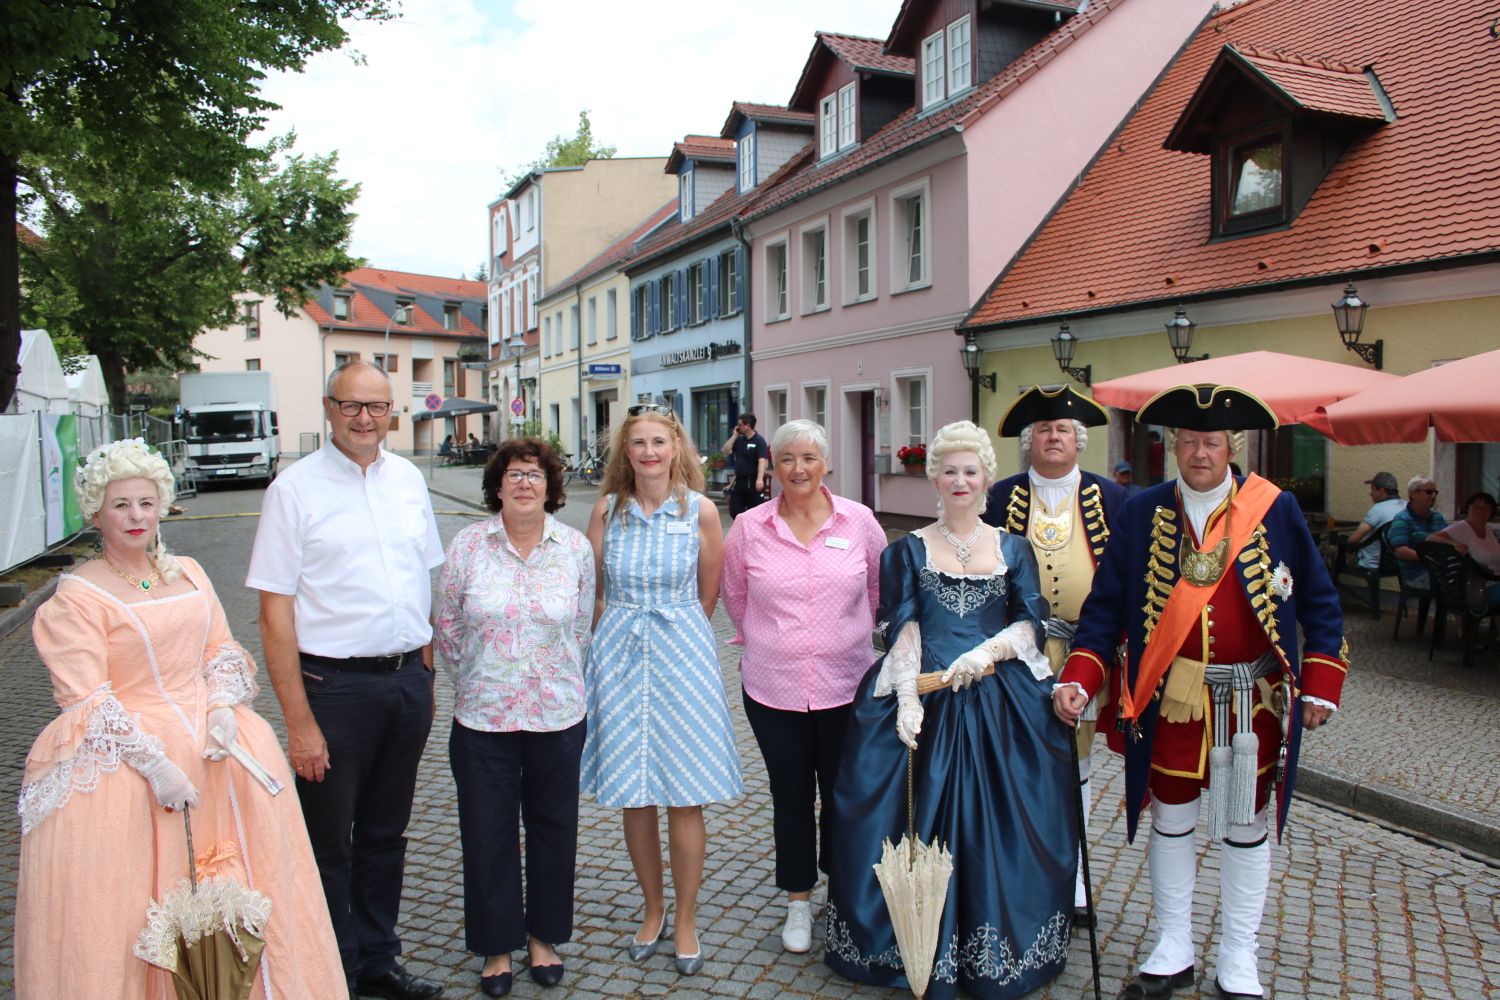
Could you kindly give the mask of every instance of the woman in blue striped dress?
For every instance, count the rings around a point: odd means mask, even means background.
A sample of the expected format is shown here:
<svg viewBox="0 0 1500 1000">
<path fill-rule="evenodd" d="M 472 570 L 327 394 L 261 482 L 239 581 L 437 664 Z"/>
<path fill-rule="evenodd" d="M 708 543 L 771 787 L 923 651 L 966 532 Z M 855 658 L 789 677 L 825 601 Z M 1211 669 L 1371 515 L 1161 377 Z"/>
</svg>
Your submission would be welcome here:
<svg viewBox="0 0 1500 1000">
<path fill-rule="evenodd" d="M 669 406 L 633 405 L 614 438 L 600 498 L 592 512 L 588 532 L 598 568 L 595 633 L 585 674 L 589 732 L 583 754 L 582 787 L 602 805 L 623 808 L 625 841 L 644 897 L 643 922 L 626 950 L 637 963 L 654 955 L 667 931 L 657 807 L 666 806 L 676 908 L 675 961 L 679 974 L 695 974 L 704 964 L 696 926 L 696 903 L 706 849 L 703 804 L 736 798 L 744 792 L 710 618 L 719 594 L 723 539 L 717 507 L 700 492 L 704 485 L 696 451 Z"/>
</svg>

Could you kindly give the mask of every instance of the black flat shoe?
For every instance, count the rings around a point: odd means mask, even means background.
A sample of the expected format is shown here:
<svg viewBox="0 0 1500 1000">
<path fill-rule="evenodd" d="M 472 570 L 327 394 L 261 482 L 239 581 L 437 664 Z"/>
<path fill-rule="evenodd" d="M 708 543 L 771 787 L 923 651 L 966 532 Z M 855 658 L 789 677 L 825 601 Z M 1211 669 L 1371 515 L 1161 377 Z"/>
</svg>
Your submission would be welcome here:
<svg viewBox="0 0 1500 1000">
<path fill-rule="evenodd" d="M 383 974 L 372 976 L 360 976 L 357 980 L 357 990 L 361 997 L 379 997 L 385 1000 L 434 1000 L 444 994 L 442 985 L 414 976 L 398 965 Z"/>
<path fill-rule="evenodd" d="M 1087 907 L 1075 907 L 1072 912 L 1072 926 L 1076 929 L 1082 929 L 1097 928 L 1097 913 L 1093 913 Z"/>
<path fill-rule="evenodd" d="M 531 965 L 530 970 L 531 978 L 539 985 L 546 987 L 556 986 L 564 978 L 565 966 L 560 959 L 557 963 L 546 965 Z"/>
<path fill-rule="evenodd" d="M 1215 986 L 1219 997 L 1229 1000 L 1263 1000 L 1263 994 L 1253 994 L 1234 992 L 1227 990 L 1216 977 L 1215 982 Z"/>
<path fill-rule="evenodd" d="M 1190 987 L 1194 982 L 1194 967 L 1190 966 L 1173 974 L 1165 974 L 1139 973 L 1135 980 L 1127 985 L 1120 995 L 1121 1000 L 1166 1000 L 1174 995 L 1175 989 Z"/>
<path fill-rule="evenodd" d="M 489 997 L 503 997 L 508 995 L 511 991 L 513 983 L 513 974 L 509 971 L 493 975 L 480 975 L 480 990 Z"/>
</svg>

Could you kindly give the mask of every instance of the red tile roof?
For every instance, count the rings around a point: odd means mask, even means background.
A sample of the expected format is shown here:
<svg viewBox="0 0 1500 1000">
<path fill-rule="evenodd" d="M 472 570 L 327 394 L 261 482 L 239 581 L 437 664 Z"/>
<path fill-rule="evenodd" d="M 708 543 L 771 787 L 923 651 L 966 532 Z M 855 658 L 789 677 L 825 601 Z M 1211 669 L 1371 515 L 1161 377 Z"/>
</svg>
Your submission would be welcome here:
<svg viewBox="0 0 1500 1000">
<path fill-rule="evenodd" d="M 722 138 L 733 139 L 737 131 L 740 119 L 745 118 L 768 123 L 811 127 L 815 125 L 815 115 L 810 112 L 795 111 L 783 106 L 735 101 L 720 134 Z"/>
<path fill-rule="evenodd" d="M 734 162 L 736 157 L 736 145 L 734 140 L 714 136 L 696 135 L 688 135 L 680 142 L 674 144 L 673 150 L 664 167 L 664 172 L 676 173 L 684 160 L 690 159 L 698 161 L 719 162 Z"/>
<path fill-rule="evenodd" d="M 336 291 L 351 291 L 351 317 L 345 321 L 336 319 L 316 301 L 309 301 L 302 310 L 319 325 L 338 329 L 384 332 L 392 315 L 369 297 L 366 290 L 383 292 L 389 295 L 414 298 L 413 323 L 391 325 L 392 333 L 432 335 L 452 337 L 481 337 L 487 332 L 461 312 L 459 329 L 450 331 L 443 324 L 442 305 L 433 314 L 422 300 L 433 298 L 459 303 L 487 302 L 487 286 L 485 282 L 458 279 L 365 267 L 344 274 L 345 285 Z"/>
<path fill-rule="evenodd" d="M 1048 62 L 1126 0 L 1092 0 L 1087 9 L 1050 32 L 998 74 L 977 87 L 972 94 L 924 116 L 913 106 L 844 155 L 821 162 L 811 161 L 807 168 L 758 200 L 748 217 L 752 218 L 809 195 L 851 175 L 932 139 L 980 116 L 1012 92 Z"/>
<path fill-rule="evenodd" d="M 1333 64 L 1285 53 L 1252 54 L 1248 51 L 1240 53 L 1245 62 L 1257 70 L 1302 109 L 1385 122 L 1386 114 L 1376 95 L 1371 81 L 1358 67 Z"/>
<path fill-rule="evenodd" d="M 23 223 L 16 222 L 15 227 L 18 244 L 22 246 L 27 246 L 37 249 L 47 249 L 47 244 L 46 240 Z"/>
<path fill-rule="evenodd" d="M 912 15 L 918 8 L 926 6 L 932 0 L 904 0 L 885 44 L 886 50 L 894 52 L 906 51 L 915 54 L 917 21 Z M 1079 0 L 991 0 L 997 3 L 1046 12 L 1071 15 L 1077 12 Z"/>
<path fill-rule="evenodd" d="M 1246 0 L 1210 19 L 1060 209 L 975 308 L 964 326 L 983 327 L 1238 291 L 1296 281 L 1335 280 L 1368 270 L 1422 266 L 1500 250 L 1500 90 L 1495 84 L 1495 43 L 1488 30 L 1495 13 L 1489 0 Z M 1161 143 L 1226 43 L 1261 54 L 1273 49 L 1303 53 L 1331 64 L 1372 67 L 1396 110 L 1396 121 L 1369 130 L 1347 148 L 1291 225 L 1283 230 L 1210 243 L 1210 160 L 1205 156 L 1164 150 Z"/>
<path fill-rule="evenodd" d="M 608 268 L 621 266 L 632 256 L 637 240 L 650 233 L 676 213 L 679 201 L 674 197 L 661 206 L 630 231 L 610 245 L 576 271 L 547 291 L 548 296 L 557 289 L 580 284 Z"/>
<path fill-rule="evenodd" d="M 811 94 L 810 90 L 818 76 L 818 68 L 826 57 L 837 58 L 847 63 L 855 70 L 908 77 L 915 77 L 915 60 L 910 57 L 887 55 L 881 40 L 830 32 L 815 32 L 815 41 L 788 105 L 793 108 L 811 107 L 818 95 Z"/>
</svg>

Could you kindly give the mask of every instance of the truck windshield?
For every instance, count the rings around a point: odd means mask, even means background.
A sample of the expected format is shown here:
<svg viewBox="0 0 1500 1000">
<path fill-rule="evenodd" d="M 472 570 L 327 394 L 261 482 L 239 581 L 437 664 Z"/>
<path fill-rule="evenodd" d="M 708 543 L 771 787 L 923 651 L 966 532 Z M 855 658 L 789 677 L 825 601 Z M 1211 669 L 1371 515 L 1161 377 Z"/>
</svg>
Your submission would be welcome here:
<svg viewBox="0 0 1500 1000">
<path fill-rule="evenodd" d="M 251 411 L 193 413 L 188 416 L 187 439 L 194 442 L 237 441 L 254 439 L 257 434 L 257 414 Z"/>
</svg>

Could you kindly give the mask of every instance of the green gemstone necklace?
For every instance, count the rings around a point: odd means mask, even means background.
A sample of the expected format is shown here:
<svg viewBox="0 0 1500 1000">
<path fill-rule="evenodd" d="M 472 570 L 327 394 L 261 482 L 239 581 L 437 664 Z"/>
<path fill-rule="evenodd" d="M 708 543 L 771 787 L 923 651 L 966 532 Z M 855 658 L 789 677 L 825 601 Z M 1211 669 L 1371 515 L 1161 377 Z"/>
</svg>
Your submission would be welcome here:
<svg viewBox="0 0 1500 1000">
<path fill-rule="evenodd" d="M 133 588 L 138 588 L 143 591 L 148 591 L 161 582 L 160 573 L 154 569 L 150 575 L 144 579 L 133 576 L 116 567 L 107 557 L 101 556 L 106 565 L 112 573 L 125 581 Z"/>
</svg>

